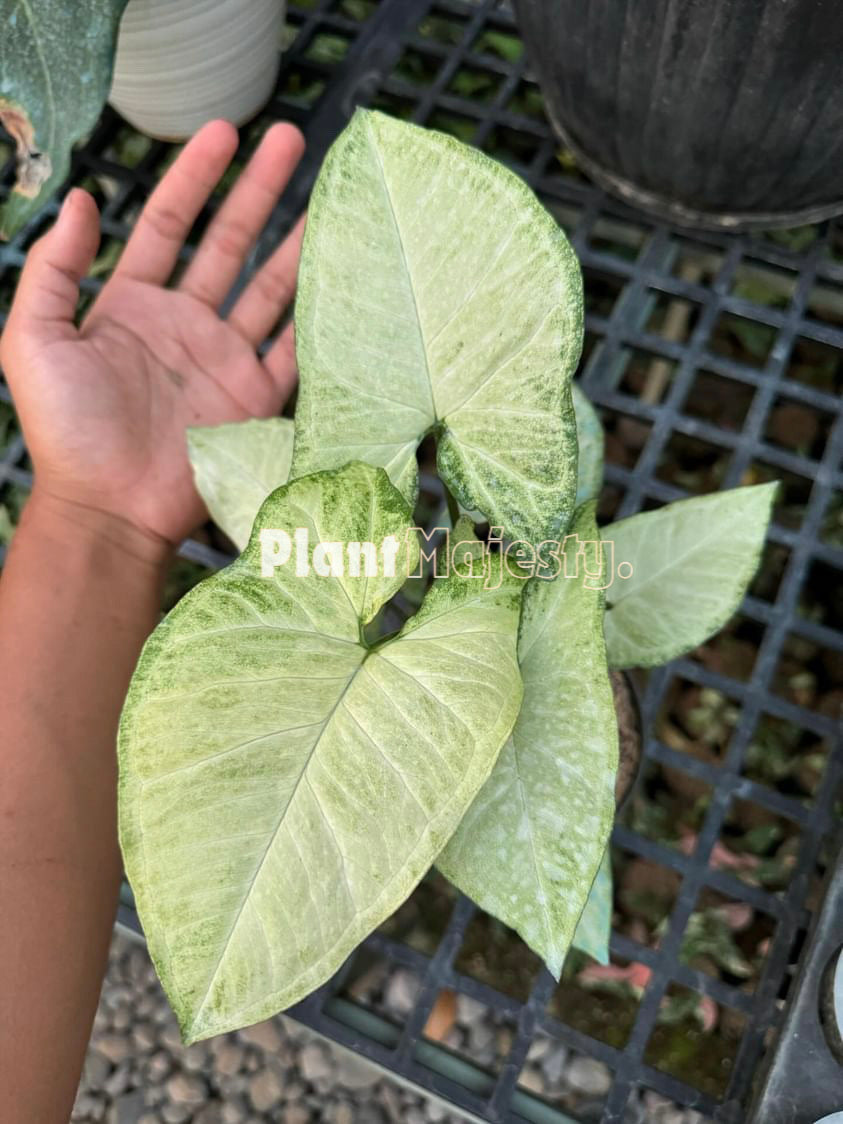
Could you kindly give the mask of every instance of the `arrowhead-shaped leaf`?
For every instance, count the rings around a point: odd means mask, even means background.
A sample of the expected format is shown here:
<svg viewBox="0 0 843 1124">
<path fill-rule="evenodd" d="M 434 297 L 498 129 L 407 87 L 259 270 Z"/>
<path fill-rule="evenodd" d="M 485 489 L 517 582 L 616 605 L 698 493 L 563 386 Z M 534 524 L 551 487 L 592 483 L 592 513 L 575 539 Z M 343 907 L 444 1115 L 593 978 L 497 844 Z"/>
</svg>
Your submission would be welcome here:
<svg viewBox="0 0 843 1124">
<path fill-rule="evenodd" d="M 601 422 L 593 406 L 577 383 L 572 383 L 572 392 L 576 421 L 578 440 L 578 468 L 576 502 L 577 506 L 599 496 L 603 482 L 604 436 Z"/>
<path fill-rule="evenodd" d="M 481 583 L 456 576 L 436 582 L 419 611 L 398 636 L 370 650 L 361 643 L 361 627 L 398 588 L 419 554 L 414 534 L 408 559 L 399 555 L 394 576 L 321 576 L 313 571 L 297 577 L 294 555 L 269 578 L 261 577 L 261 529 L 308 530 L 311 543 L 381 543 L 393 534 L 403 543 L 411 513 L 382 470 L 359 464 L 297 480 L 271 494 L 261 509 L 248 548 L 233 565 L 191 590 L 148 640 L 130 688 L 120 726 L 120 832 L 125 864 L 155 964 L 189 1042 L 258 1021 L 295 1002 L 330 976 L 362 938 L 398 906 L 432 863 L 488 774 L 514 723 L 522 693 L 515 653 L 521 582 L 485 592 Z"/>
<path fill-rule="evenodd" d="M 614 542 L 615 568 L 627 561 L 634 568 L 630 578 L 616 578 L 607 592 L 605 631 L 610 666 L 616 667 L 648 667 L 662 664 L 694 648 L 716 633 L 736 611 L 756 570 L 766 534 L 777 484 L 769 483 L 692 498 L 622 520 L 603 529 L 603 540 Z"/>
<path fill-rule="evenodd" d="M 293 475 L 334 467 L 354 458 L 382 466 L 412 505 L 417 485 L 416 446 L 429 430 L 437 433 L 439 474 L 465 510 L 478 510 L 512 537 L 537 543 L 566 529 L 576 492 L 576 430 L 569 382 L 582 346 L 582 286 L 578 263 L 563 233 L 521 179 L 481 153 L 447 136 L 370 112 L 358 111 L 325 160 L 311 199 L 301 261 L 296 308 L 296 342 L 301 381 L 297 411 Z"/>
<path fill-rule="evenodd" d="M 0 53 L 0 121 L 17 143 L 18 179 L 0 213 L 0 237 L 10 238 L 39 210 L 68 174 L 71 146 L 92 129 L 100 115 L 110 88 L 117 27 L 128 0 L 27 0 L 0 0 L 0 26 L 3 38 Z"/>
<path fill-rule="evenodd" d="M 559 576 L 555 581 L 531 580 L 525 592 L 517 652 L 524 684 L 524 702 L 516 724 L 493 771 L 437 863 L 444 874 L 481 907 L 517 931 L 558 977 L 605 849 L 614 814 L 614 787 L 618 756 L 618 734 L 602 632 L 603 595 L 587 587 L 581 563 L 578 577 Z M 579 510 L 572 528 L 584 546 L 590 572 L 599 572 L 593 504 Z M 571 573 L 578 546 L 571 539 L 565 545 Z"/>
<path fill-rule="evenodd" d="M 215 522 L 241 551 L 245 549 L 250 537 L 255 518 L 268 494 L 288 481 L 293 447 L 293 422 L 285 418 L 254 419 L 211 427 L 194 427 L 187 430 L 188 450 L 197 488 Z"/>
</svg>

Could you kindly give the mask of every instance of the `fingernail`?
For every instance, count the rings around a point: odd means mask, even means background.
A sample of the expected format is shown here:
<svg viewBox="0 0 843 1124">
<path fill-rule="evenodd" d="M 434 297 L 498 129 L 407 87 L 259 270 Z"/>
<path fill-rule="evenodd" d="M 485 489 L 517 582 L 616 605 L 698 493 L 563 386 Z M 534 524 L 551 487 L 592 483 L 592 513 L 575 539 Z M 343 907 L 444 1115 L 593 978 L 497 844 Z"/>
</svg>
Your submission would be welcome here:
<svg viewBox="0 0 843 1124">
<path fill-rule="evenodd" d="M 62 217 L 69 208 L 72 200 L 76 192 L 76 188 L 72 188 L 65 197 L 59 212 L 59 217 Z"/>
</svg>

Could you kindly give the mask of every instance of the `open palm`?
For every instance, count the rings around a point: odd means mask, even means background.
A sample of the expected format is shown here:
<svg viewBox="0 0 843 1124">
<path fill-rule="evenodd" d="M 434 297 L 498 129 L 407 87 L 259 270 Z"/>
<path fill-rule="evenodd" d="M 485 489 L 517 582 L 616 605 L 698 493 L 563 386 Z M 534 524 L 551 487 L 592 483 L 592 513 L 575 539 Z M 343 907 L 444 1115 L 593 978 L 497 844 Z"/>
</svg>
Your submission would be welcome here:
<svg viewBox="0 0 843 1124">
<path fill-rule="evenodd" d="M 79 282 L 94 258 L 100 237 L 95 203 L 84 191 L 71 192 L 53 229 L 31 249 L 2 340 L 2 360 L 35 466 L 36 484 L 58 498 L 118 516 L 150 534 L 177 544 L 205 514 L 193 482 L 187 455 L 185 428 L 278 413 L 296 378 L 292 331 L 289 326 L 261 359 L 256 349 L 271 331 L 293 295 L 301 235 L 301 222 L 256 274 L 225 319 L 219 310 L 300 156 L 303 147 L 299 133 L 287 124 L 272 127 L 213 219 L 185 271 L 174 287 L 166 288 L 191 227 L 236 150 L 237 132 L 224 122 L 212 122 L 193 137 L 150 197 L 114 272 L 79 330 L 73 325 Z"/>
</svg>

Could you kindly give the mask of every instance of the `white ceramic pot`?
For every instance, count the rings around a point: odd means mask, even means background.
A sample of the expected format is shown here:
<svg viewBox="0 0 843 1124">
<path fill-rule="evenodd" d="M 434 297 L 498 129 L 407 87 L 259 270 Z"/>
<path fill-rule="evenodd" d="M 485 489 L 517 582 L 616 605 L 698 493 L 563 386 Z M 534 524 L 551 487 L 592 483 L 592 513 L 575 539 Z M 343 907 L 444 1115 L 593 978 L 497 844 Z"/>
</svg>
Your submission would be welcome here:
<svg viewBox="0 0 843 1124">
<path fill-rule="evenodd" d="M 110 101 L 133 126 L 155 137 L 177 140 L 186 138 L 207 121 L 221 116 L 239 125 L 253 117 L 269 99 L 277 76 L 285 11 L 285 0 L 129 0 L 120 27 Z"/>
</svg>

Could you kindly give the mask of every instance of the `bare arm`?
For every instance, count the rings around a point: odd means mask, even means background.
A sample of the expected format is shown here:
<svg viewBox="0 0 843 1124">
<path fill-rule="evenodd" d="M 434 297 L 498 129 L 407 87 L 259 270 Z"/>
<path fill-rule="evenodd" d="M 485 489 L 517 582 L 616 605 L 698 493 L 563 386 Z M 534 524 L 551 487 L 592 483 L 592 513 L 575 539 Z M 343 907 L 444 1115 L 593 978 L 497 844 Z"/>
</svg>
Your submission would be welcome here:
<svg viewBox="0 0 843 1124">
<path fill-rule="evenodd" d="M 141 644 L 156 623 L 164 559 L 128 525 L 56 503 L 36 492 L 25 511 L 0 583 L 0 681 L 2 685 L 4 741 L 0 831 L 2 923 L 0 927 L 0 968 L 3 996 L 0 1026 L 0 1071 L 13 1121 L 64 1121 L 68 1117 L 98 996 L 114 913 L 121 866 L 116 836 L 114 735 L 122 701 Z"/>
<path fill-rule="evenodd" d="M 153 194 L 114 274 L 80 330 L 72 324 L 80 280 L 91 264 L 98 242 L 98 219 L 92 199 L 80 191 L 72 193 L 55 226 L 30 253 L 0 347 L 0 354 L 35 465 L 35 484 L 0 579 L 0 703 L 3 733 L 0 796 L 0 1083 L 5 1124 L 64 1124 L 70 1113 L 98 995 L 115 911 L 120 865 L 116 833 L 115 733 L 123 698 L 142 643 L 157 622 L 162 581 L 175 546 L 204 517 L 186 456 L 185 427 L 277 413 L 295 380 L 291 333 L 285 332 L 261 361 L 255 352 L 292 296 L 301 228 L 277 250 L 224 321 L 220 305 L 301 153 L 301 139 L 292 127 L 274 127 L 223 205 L 177 287 L 165 288 L 190 227 L 236 149 L 236 132 L 216 121 L 193 139 Z"/>
</svg>

